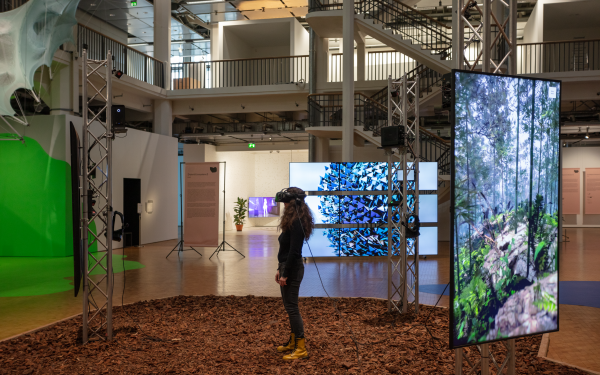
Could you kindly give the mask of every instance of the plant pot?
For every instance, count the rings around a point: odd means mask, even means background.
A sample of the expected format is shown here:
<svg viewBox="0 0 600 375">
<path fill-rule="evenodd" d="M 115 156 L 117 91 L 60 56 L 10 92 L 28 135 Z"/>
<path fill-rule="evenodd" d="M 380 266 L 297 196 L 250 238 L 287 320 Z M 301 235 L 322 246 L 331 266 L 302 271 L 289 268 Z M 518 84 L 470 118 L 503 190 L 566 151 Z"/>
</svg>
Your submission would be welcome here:
<svg viewBox="0 0 600 375">
<path fill-rule="evenodd" d="M 235 227 L 236 225 L 236 230 L 238 231 L 242 231 L 243 227 L 243 224 L 239 225 L 236 224 Z"/>
</svg>

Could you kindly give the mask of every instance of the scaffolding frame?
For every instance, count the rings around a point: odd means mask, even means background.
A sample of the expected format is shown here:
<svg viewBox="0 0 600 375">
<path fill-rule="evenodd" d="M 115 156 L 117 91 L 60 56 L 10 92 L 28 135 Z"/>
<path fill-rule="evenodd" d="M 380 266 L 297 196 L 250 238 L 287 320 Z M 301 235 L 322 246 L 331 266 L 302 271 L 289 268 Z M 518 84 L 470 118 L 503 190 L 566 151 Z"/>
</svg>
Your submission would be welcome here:
<svg viewBox="0 0 600 375">
<path fill-rule="evenodd" d="M 409 216 L 419 214 L 419 146 L 419 76 L 413 81 L 408 81 L 406 73 L 402 78 L 397 81 L 388 76 L 388 126 L 398 126 L 404 128 L 404 146 L 386 149 L 388 157 L 388 224 L 388 312 L 396 311 L 403 314 L 414 312 L 417 315 L 419 311 L 419 245 L 418 237 L 411 241 L 406 238 L 406 228 Z M 393 161 L 393 152 L 397 152 L 401 160 L 399 164 Z M 393 175 L 402 172 L 402 179 L 398 178 L 395 184 Z M 415 177 L 413 182 L 409 183 L 407 176 L 412 172 Z M 409 204 L 408 195 L 414 195 L 413 203 Z M 414 113 L 415 119 L 409 119 L 409 115 Z M 394 201 L 395 197 L 401 197 L 402 201 Z M 412 154 L 412 163 L 408 158 Z"/>
<path fill-rule="evenodd" d="M 517 74 L 517 0 L 454 0 L 453 7 L 458 13 L 455 17 L 456 21 L 453 26 L 453 40 L 457 41 L 457 48 L 453 48 L 453 54 L 455 53 L 456 68 L 475 71 L 480 61 L 483 72 Z M 472 65 L 465 56 L 465 52 L 472 44 L 482 42 L 481 49 Z M 474 23 L 470 19 L 470 11 L 477 11 L 481 17 L 481 22 Z M 465 41 L 464 37 L 465 26 L 472 31 L 472 35 Z M 491 30 L 492 25 L 498 26 L 498 34 L 492 39 Z M 492 58 L 492 49 L 497 49 L 499 54 L 496 62 Z M 502 73 L 502 67 L 508 63 L 507 69 Z"/>
<path fill-rule="evenodd" d="M 113 285 L 114 281 L 112 260 L 112 213 L 112 142 L 114 138 L 111 127 L 112 89 L 112 55 L 110 49 L 105 60 L 90 60 L 87 56 L 87 50 L 84 49 L 82 55 L 82 101 L 83 105 L 82 154 L 83 183 L 82 194 L 83 200 L 82 231 L 83 257 L 83 289 L 82 343 L 87 343 L 90 339 L 109 340 L 113 339 L 112 308 Z M 98 208 L 95 214 L 87 215 L 94 210 L 88 206 L 88 198 L 96 198 Z M 96 111 L 90 108 L 90 103 L 97 99 L 104 101 L 105 105 Z M 89 250 L 96 243 L 98 248 L 97 253 L 93 253 Z M 102 227 L 94 232 L 92 227 L 98 222 Z M 88 98 L 88 85 L 93 90 Z M 105 122 L 101 121 L 101 114 L 105 115 Z M 91 78 L 100 83 L 95 85 Z M 105 70 L 104 76 L 100 73 Z"/>
</svg>

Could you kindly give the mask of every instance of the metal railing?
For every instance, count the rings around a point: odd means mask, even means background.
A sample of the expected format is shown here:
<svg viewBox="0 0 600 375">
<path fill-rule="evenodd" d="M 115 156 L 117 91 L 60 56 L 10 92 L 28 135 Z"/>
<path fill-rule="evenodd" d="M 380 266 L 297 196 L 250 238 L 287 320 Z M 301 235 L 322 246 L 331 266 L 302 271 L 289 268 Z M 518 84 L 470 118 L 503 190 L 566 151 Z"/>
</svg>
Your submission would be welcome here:
<svg viewBox="0 0 600 375">
<path fill-rule="evenodd" d="M 342 93 L 326 93 L 324 94 L 311 94 L 308 98 L 308 106 L 310 126 L 342 126 Z M 379 121 L 385 121 L 387 124 L 387 109 L 379 105 L 362 93 L 355 93 L 354 97 L 355 119 L 355 126 L 363 126 L 364 130 L 368 130 Z"/>
<path fill-rule="evenodd" d="M 379 51 L 375 52 L 369 52 L 367 58 L 367 63 L 366 80 L 387 80 L 390 75 L 393 77 L 400 77 L 406 73 L 416 68 L 419 64 L 417 61 L 397 51 Z"/>
<path fill-rule="evenodd" d="M 328 126 L 342 126 L 342 93 L 334 93 L 312 94 L 308 96 L 309 119 L 311 127 Z M 361 126 L 364 130 L 373 132 L 376 137 L 381 135 L 381 128 L 388 126 L 388 107 L 375 101 L 371 98 L 361 93 L 355 93 L 354 98 L 354 126 Z M 450 142 L 443 139 L 420 127 L 420 159 L 424 161 L 437 161 L 439 170 L 444 174 L 450 174 Z"/>
<path fill-rule="evenodd" d="M 343 54 L 341 53 L 329 54 L 327 82 L 342 82 L 343 78 Z"/>
<path fill-rule="evenodd" d="M 85 47 L 87 50 L 88 58 L 92 60 L 101 60 L 106 58 L 108 50 L 111 50 L 113 57 L 113 68 L 121 71 L 126 75 L 144 82 L 163 88 L 165 88 L 165 64 L 154 58 L 129 47 L 113 39 L 95 31 L 80 24 L 77 27 L 77 48 L 80 55 Z"/>
<path fill-rule="evenodd" d="M 298 83 L 304 84 L 308 81 L 309 73 L 309 56 L 287 56 L 283 57 L 259 58 L 233 60 L 207 61 L 177 63 L 171 64 L 171 90 L 188 89 L 197 89 L 252 86 L 272 85 Z"/>
<path fill-rule="evenodd" d="M 0 13 L 9 11 L 17 8 L 26 3 L 29 0 L 0 0 Z"/>
<path fill-rule="evenodd" d="M 364 15 L 365 19 L 371 19 L 404 38 L 409 40 L 414 44 L 420 44 L 422 49 L 434 51 L 435 54 L 440 54 L 442 59 L 449 57 L 452 46 L 451 28 L 424 14 L 396 0 L 364 0 L 359 3 L 357 10 Z"/>
<path fill-rule="evenodd" d="M 588 40 L 564 41 L 521 44 L 517 46 L 517 74 L 531 74 L 574 71 L 579 71 L 600 70 L 600 39 Z"/>
<path fill-rule="evenodd" d="M 431 93 L 435 87 L 440 85 L 441 83 L 442 74 L 439 73 L 421 64 L 406 74 L 409 81 L 414 81 L 417 76 L 419 77 L 419 92 L 421 98 L 425 97 Z M 377 103 L 387 107 L 388 95 L 388 87 L 386 86 L 371 96 L 370 98 Z M 398 79 L 401 75 L 399 76 L 392 76 L 392 78 Z"/>
<path fill-rule="evenodd" d="M 304 131 L 305 127 L 308 127 L 308 120 L 300 120 L 298 121 L 264 121 L 259 123 L 255 122 L 239 122 L 199 123 L 197 122 L 173 123 L 173 134 L 186 135 L 194 134 L 199 135 L 213 134 L 248 133 L 252 134 L 259 133 L 265 133 L 269 134 L 283 132 L 297 132 Z"/>
</svg>

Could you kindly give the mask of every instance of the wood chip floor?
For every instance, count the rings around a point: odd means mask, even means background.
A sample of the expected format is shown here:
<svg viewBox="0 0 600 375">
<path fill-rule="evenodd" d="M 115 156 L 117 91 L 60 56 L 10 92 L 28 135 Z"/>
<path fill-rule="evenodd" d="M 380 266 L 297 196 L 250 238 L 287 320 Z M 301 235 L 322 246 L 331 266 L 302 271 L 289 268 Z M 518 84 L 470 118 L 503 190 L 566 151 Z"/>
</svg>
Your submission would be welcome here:
<svg viewBox="0 0 600 375">
<path fill-rule="evenodd" d="M 189 250 L 179 255 L 174 252 L 168 259 L 164 258 L 176 244 L 177 240 L 168 241 L 125 249 L 126 259 L 141 262 L 145 268 L 127 271 L 124 303 L 182 295 L 249 295 L 278 297 L 280 292 L 274 278 L 277 266 L 278 234 L 274 228 L 245 228 L 243 232 L 227 232 L 226 240 L 247 257 L 245 258 L 233 251 L 223 252 L 209 260 L 214 248 L 199 248 L 202 257 Z M 594 371 L 600 372 L 600 309 L 582 306 L 560 305 L 560 332 L 550 334 L 549 358 Z M 71 291 L 40 296 L 0 298 L 0 340 L 23 333 L 80 313 L 82 307 L 81 296 L 74 298 Z M 327 290 L 331 296 L 387 298 L 387 266 L 385 258 L 317 258 L 316 262 Z M 600 230 L 587 228 L 567 229 L 570 242 L 561 245 L 560 281 L 600 281 Z M 430 256 L 420 261 L 420 284 L 446 284 L 450 279 L 448 242 L 439 242 L 439 256 Z M 313 262 L 309 261 L 306 265 L 305 277 L 301 289 L 301 296 L 325 296 Z M 115 275 L 114 305 L 120 305 L 123 291 L 123 272 Z M 434 305 L 440 296 L 434 294 L 419 293 L 420 303 Z M 448 306 L 450 298 L 442 296 L 439 306 Z"/>
</svg>

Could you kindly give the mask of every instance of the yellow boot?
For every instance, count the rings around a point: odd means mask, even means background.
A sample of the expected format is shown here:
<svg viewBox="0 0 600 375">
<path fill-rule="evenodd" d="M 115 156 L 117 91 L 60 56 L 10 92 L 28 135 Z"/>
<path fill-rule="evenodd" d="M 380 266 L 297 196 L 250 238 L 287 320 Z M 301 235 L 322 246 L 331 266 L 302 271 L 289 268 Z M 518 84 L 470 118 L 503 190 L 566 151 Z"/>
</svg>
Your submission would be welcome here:
<svg viewBox="0 0 600 375">
<path fill-rule="evenodd" d="M 308 359 L 309 357 L 308 351 L 307 351 L 305 343 L 305 338 L 299 338 L 301 339 L 296 339 L 296 343 L 295 350 L 291 353 L 283 357 L 284 361 L 285 360 Z"/>
<path fill-rule="evenodd" d="M 278 352 L 284 352 L 291 351 L 295 349 L 295 337 L 294 333 L 290 333 L 290 338 L 287 344 L 283 346 L 279 346 L 277 349 Z"/>
</svg>

